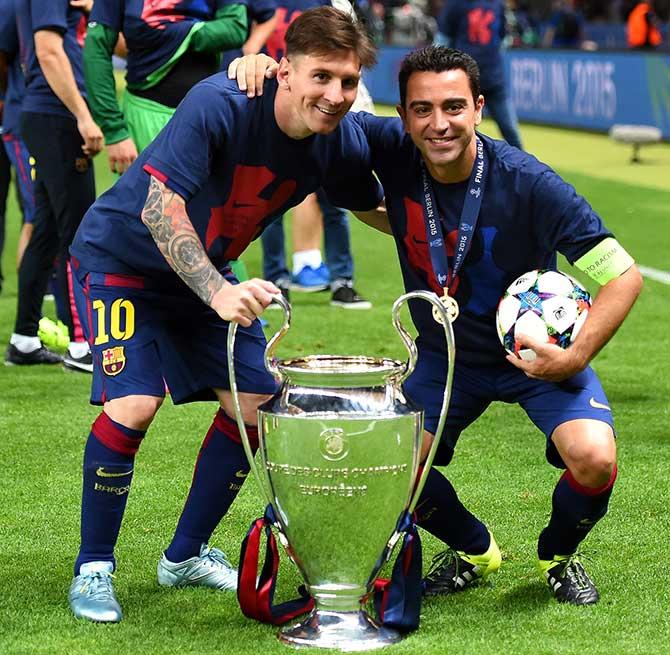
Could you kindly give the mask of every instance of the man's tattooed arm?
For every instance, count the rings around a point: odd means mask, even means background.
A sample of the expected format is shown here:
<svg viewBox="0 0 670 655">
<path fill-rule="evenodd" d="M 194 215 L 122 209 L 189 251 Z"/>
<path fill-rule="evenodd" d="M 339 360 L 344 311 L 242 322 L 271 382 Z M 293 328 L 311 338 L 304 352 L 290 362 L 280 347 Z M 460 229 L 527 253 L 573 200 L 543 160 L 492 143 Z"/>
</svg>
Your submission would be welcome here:
<svg viewBox="0 0 670 655">
<path fill-rule="evenodd" d="M 159 249 L 171 267 L 184 281 L 207 305 L 211 305 L 212 299 L 227 283 L 211 262 L 186 212 L 184 199 L 151 175 L 148 195 L 141 216 L 143 222 L 147 227 Z"/>
</svg>

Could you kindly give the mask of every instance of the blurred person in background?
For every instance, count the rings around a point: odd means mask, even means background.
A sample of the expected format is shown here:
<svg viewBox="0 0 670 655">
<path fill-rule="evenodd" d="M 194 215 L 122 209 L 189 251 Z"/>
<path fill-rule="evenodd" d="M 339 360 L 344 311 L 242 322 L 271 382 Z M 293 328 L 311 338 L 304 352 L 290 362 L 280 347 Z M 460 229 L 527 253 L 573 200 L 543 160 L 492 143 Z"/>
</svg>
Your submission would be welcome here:
<svg viewBox="0 0 670 655">
<path fill-rule="evenodd" d="M 4 149 L 0 148 L 0 293 L 2 290 L 4 279 L 1 266 L 4 247 L 6 228 L 6 207 L 9 189 L 11 181 L 11 164 Z M 4 112 L 4 106 L 5 100 L 4 93 L 0 88 L 0 122 Z M 0 71 L 0 78 L 2 73 Z"/>
<path fill-rule="evenodd" d="M 653 0 L 649 2 L 637 2 L 628 15 L 626 23 L 627 33 L 627 42 L 630 49 L 654 49 L 659 47 L 662 42 L 662 38 L 660 30 L 660 21 L 656 12 L 656 4 Z"/>
<path fill-rule="evenodd" d="M 503 137 L 509 144 L 522 150 L 522 144 L 518 128 L 518 122 L 515 110 L 507 91 L 502 50 L 503 41 L 506 34 L 505 3 L 501 0 L 448 0 L 438 20 L 439 28 L 450 46 L 466 53 L 473 57 L 479 66 L 482 93 L 486 98 L 486 106 L 491 116 L 498 126 Z"/>
<path fill-rule="evenodd" d="M 34 162 L 21 136 L 19 127 L 21 107 L 25 90 L 25 83 L 19 55 L 19 41 L 14 4 L 14 0 L 0 0 L 0 94 L 5 94 L 4 111 L 0 111 L 3 147 L 0 151 L 2 162 L 3 181 L 9 183 L 13 167 L 17 203 L 21 212 L 21 224 L 16 253 L 16 271 L 20 270 L 23 255 L 33 232 L 35 212 L 34 183 Z M 69 336 L 67 328 L 60 320 L 56 321 L 41 315 L 41 304 L 24 302 L 24 306 L 32 306 L 38 325 L 38 336 L 44 347 L 65 350 L 69 344 Z M 50 292 L 56 301 L 57 313 L 60 317 L 66 313 L 64 305 L 68 300 L 60 295 L 54 271 L 50 275 Z M 31 293 L 31 286 L 22 283 L 22 278 L 18 278 L 19 293 Z M 7 188 L 2 184 L 4 194 L 0 199 L 0 207 L 5 207 Z M 32 275 L 28 269 L 24 269 L 24 275 Z"/>
<path fill-rule="evenodd" d="M 543 38 L 543 47 L 550 48 L 577 49 L 582 48 L 583 38 L 583 30 L 584 20 L 582 14 L 576 9 L 574 0 L 555 0 L 552 4 L 553 10 L 550 16 L 548 25 Z"/>
<path fill-rule="evenodd" d="M 21 63 L 25 76 L 26 89 L 19 122 L 20 131 L 30 154 L 35 159 L 35 210 L 34 229 L 21 261 L 16 321 L 5 356 L 5 362 L 14 365 L 63 363 L 66 368 L 92 373 L 92 355 L 81 329 L 72 294 L 69 247 L 83 215 L 95 199 L 95 184 L 92 158 L 104 147 L 103 135 L 92 117 L 87 103 L 83 75 L 82 49 L 86 33 L 86 13 L 92 3 L 87 0 L 16 0 L 15 5 L 19 38 Z M 56 285 L 61 296 L 67 300 L 58 308 L 59 318 L 68 328 L 69 342 L 64 359 L 44 347 L 38 335 L 42 302 L 56 257 L 57 265 Z"/>
<path fill-rule="evenodd" d="M 505 16 L 507 25 L 505 41 L 505 46 L 510 48 L 531 47 L 537 47 L 539 40 L 537 25 L 524 3 L 518 2 L 518 0 L 507 0 Z"/>
<path fill-rule="evenodd" d="M 22 99 L 25 91 L 25 84 L 20 65 L 19 44 L 14 7 L 14 0 L 0 0 L 0 98 L 0 116 L 3 147 L 0 151 L 2 174 L 0 186 L 0 209 L 4 209 L 8 190 L 3 183 L 9 184 L 11 175 L 11 167 L 15 168 L 15 179 L 17 191 L 17 200 L 23 216 L 22 225 L 17 251 L 17 269 L 33 230 L 34 202 L 32 185 L 30 155 L 20 136 L 19 123 Z"/>
</svg>

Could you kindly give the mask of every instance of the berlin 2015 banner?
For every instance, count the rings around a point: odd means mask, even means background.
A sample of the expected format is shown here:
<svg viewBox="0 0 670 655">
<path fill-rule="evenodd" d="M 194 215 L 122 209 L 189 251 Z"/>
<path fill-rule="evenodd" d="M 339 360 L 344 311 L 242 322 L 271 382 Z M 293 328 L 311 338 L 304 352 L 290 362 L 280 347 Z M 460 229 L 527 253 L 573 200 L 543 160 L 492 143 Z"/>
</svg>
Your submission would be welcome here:
<svg viewBox="0 0 670 655">
<path fill-rule="evenodd" d="M 513 50 L 505 53 L 505 64 L 509 92 L 520 120 L 525 121 L 602 131 L 606 131 L 614 124 L 638 124 L 659 127 L 665 139 L 670 139 L 670 55 L 608 52 Z M 392 104 L 398 103 L 397 74 L 401 60 L 409 49 L 389 47 L 381 49 L 377 66 L 364 76 L 374 101 Z"/>
</svg>

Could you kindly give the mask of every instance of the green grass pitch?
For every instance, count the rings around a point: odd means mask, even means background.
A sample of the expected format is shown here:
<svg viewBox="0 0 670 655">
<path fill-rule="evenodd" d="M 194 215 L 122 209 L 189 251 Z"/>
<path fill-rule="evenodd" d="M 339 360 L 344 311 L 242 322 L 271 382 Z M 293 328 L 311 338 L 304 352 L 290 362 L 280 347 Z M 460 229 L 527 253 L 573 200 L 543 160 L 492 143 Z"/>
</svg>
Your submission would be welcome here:
<svg viewBox="0 0 670 655">
<path fill-rule="evenodd" d="M 431 599 L 424 604 L 420 630 L 386 652 L 429 655 L 654 654 L 665 652 L 670 635 L 668 556 L 670 525 L 666 511 L 670 496 L 669 361 L 670 286 L 649 279 L 630 318 L 595 362 L 614 408 L 619 438 L 620 475 L 607 517 L 585 543 L 586 563 L 602 594 L 601 603 L 585 609 L 557 605 L 535 572 L 535 539 L 548 518 L 551 493 L 559 473 L 545 463 L 543 439 L 518 408 L 496 404 L 463 435 L 449 473 L 464 501 L 490 525 L 503 552 L 503 567 L 492 583 L 450 598 Z M 84 442 L 97 411 L 87 404 L 89 377 L 55 368 L 0 368 L 0 655 L 252 654 L 290 652 L 274 638 L 275 628 L 250 622 L 240 614 L 234 595 L 195 589 L 175 591 L 158 588 L 155 577 L 156 562 L 171 536 L 187 492 L 197 451 L 215 408 L 202 403 L 176 409 L 166 402 L 138 456 L 137 473 L 118 547 L 117 592 L 126 616 L 122 624 L 102 626 L 76 621 L 69 613 L 66 596 L 78 542 L 81 462 Z M 524 125 L 522 132 L 528 150 L 557 168 L 592 204 L 641 265 L 667 270 L 670 247 L 670 145 L 644 149 L 642 165 L 628 165 L 629 151 L 603 136 Z M 278 351 L 280 356 L 321 352 L 406 357 L 390 322 L 390 305 L 403 290 L 391 240 L 351 221 L 359 290 L 375 304 L 369 312 L 349 312 L 328 306 L 328 294 L 294 295 L 294 325 Z M 235 559 L 250 521 L 263 511 L 254 483 L 249 483 L 212 539 Z M 16 277 L 13 271 L 18 214 L 12 197 L 3 266 L 7 280 L 0 299 L 0 341 L 4 349 L 12 329 L 16 299 Z M 294 592 L 298 578 L 284 556 L 278 597 L 285 599 Z M 112 182 L 103 155 L 96 160 L 99 192 Z M 260 249 L 255 243 L 243 257 L 254 275 L 260 273 Z M 424 542 L 425 560 L 438 550 L 438 544 L 427 536 Z M 268 312 L 270 334 L 279 324 L 278 312 Z"/>
</svg>

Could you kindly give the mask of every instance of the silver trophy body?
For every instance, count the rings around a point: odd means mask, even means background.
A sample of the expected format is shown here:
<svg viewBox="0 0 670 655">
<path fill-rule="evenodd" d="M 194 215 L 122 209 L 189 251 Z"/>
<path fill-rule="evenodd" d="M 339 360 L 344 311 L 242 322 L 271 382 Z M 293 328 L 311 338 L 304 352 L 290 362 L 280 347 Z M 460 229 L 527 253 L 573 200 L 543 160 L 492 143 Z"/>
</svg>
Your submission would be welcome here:
<svg viewBox="0 0 670 655">
<path fill-rule="evenodd" d="M 265 354 L 266 367 L 280 381 L 280 390 L 258 410 L 259 452 L 256 462 L 245 430 L 238 399 L 233 357 L 236 324 L 231 324 L 228 340 L 228 360 L 232 395 L 243 444 L 255 476 L 276 517 L 280 539 L 300 571 L 316 606 L 304 621 L 280 631 L 279 639 L 289 645 L 334 648 L 344 651 L 372 650 L 401 640 L 399 632 L 379 625 L 362 607 L 380 570 L 400 536 L 396 529 L 400 518 L 414 508 L 439 442 L 435 437 L 424 465 L 424 473 L 417 482 L 423 436 L 423 413 L 404 395 L 401 384 L 413 372 L 417 357 L 416 346 L 399 321 L 400 307 L 411 298 L 428 300 L 442 317 L 449 356 L 449 367 L 437 435 L 441 434 L 450 397 L 454 357 L 453 332 L 444 307 L 435 294 L 419 291 L 402 295 L 393 306 L 393 322 L 409 352 L 409 362 L 365 357 L 320 355 L 277 361 L 274 357 L 275 348 L 290 326 L 290 307 L 280 296 L 276 300 L 286 312 L 283 327 L 269 342 Z"/>
</svg>

